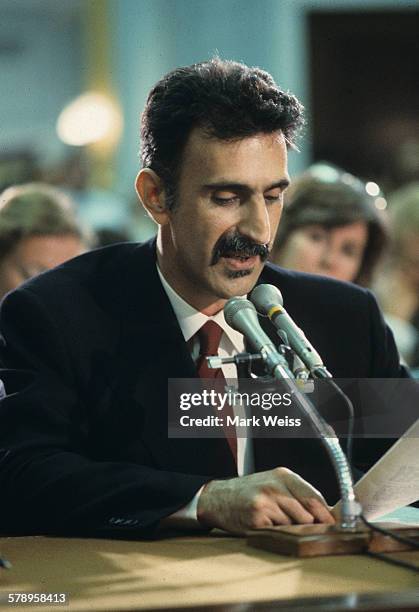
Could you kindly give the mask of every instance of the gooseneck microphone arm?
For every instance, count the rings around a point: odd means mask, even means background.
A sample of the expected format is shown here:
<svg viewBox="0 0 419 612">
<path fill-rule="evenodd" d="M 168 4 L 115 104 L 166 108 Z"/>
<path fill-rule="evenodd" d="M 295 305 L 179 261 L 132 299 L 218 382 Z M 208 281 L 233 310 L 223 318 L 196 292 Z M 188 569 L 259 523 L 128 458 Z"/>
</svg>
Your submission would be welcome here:
<svg viewBox="0 0 419 612">
<path fill-rule="evenodd" d="M 259 323 L 255 306 L 249 300 L 240 298 L 232 298 L 225 303 L 224 311 L 225 319 L 230 326 L 244 335 L 255 350 L 261 354 L 265 364 L 265 368 L 270 375 L 279 380 L 286 386 L 301 410 L 309 419 L 324 445 L 330 457 L 338 479 L 342 502 L 340 526 L 343 530 L 355 530 L 362 509 L 355 498 L 350 467 L 335 432 L 331 426 L 327 424 L 314 405 L 299 389 L 284 357 L 279 353 L 274 345 L 262 329 Z"/>
</svg>

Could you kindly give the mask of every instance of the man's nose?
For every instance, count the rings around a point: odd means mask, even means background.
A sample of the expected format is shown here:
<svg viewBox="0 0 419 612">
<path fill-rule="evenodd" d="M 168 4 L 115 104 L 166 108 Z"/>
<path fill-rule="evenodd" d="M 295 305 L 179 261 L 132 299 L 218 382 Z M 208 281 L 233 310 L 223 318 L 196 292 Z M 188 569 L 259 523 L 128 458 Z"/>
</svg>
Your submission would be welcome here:
<svg viewBox="0 0 419 612">
<path fill-rule="evenodd" d="M 269 216 L 264 197 L 254 197 L 241 207 L 241 217 L 238 225 L 238 229 L 241 234 L 246 236 L 258 244 L 269 244 L 271 237 L 271 228 Z"/>
</svg>

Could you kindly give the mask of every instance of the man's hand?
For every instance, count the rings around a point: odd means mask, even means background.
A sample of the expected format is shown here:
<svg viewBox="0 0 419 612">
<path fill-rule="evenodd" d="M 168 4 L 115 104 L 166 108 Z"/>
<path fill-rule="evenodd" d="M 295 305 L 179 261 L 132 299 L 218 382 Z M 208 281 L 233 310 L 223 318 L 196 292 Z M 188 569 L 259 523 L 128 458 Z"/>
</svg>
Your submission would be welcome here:
<svg viewBox="0 0 419 612">
<path fill-rule="evenodd" d="M 322 495 L 305 480 L 287 468 L 281 467 L 272 470 L 222 481 L 210 481 L 203 490 L 199 499 L 197 512 L 199 521 L 209 527 L 217 527 L 236 534 L 242 534 L 248 530 L 278 525 L 335 522 Z"/>
</svg>

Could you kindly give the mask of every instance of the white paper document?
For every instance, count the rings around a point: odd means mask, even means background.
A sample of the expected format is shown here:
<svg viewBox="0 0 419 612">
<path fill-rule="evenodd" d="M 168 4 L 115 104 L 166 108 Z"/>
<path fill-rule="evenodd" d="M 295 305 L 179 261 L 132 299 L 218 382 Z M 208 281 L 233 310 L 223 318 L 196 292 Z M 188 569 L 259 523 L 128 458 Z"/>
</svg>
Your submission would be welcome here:
<svg viewBox="0 0 419 612">
<path fill-rule="evenodd" d="M 397 509 L 419 500 L 419 419 L 409 429 L 356 484 L 354 488 L 357 499 L 361 503 L 364 516 L 369 520 L 374 520 Z M 340 502 L 332 510 L 338 509 Z"/>
</svg>

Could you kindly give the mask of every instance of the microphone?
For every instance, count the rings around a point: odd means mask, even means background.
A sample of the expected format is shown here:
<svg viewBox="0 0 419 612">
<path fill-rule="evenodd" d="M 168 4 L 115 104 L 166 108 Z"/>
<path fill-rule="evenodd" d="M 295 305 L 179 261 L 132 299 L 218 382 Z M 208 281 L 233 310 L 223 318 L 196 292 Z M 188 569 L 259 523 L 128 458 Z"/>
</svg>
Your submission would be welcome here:
<svg viewBox="0 0 419 612">
<path fill-rule="evenodd" d="M 340 523 L 342 530 L 351 531 L 355 529 L 361 509 L 355 498 L 350 467 L 346 458 L 341 448 L 336 434 L 319 413 L 313 403 L 299 390 L 285 359 L 278 351 L 270 339 L 261 328 L 257 316 L 257 312 L 253 303 L 246 299 L 234 297 L 228 300 L 224 307 L 224 313 L 226 321 L 229 325 L 244 335 L 256 350 L 262 354 L 267 369 L 271 375 L 278 379 L 283 379 L 284 384 L 294 396 L 294 400 L 302 411 L 310 420 L 315 430 L 321 439 L 330 457 L 338 479 L 342 500 L 342 517 Z M 261 313 L 267 315 L 278 329 L 284 331 L 290 339 L 291 346 L 304 363 L 320 377 L 327 378 L 331 377 L 322 362 L 320 357 L 300 330 L 282 307 L 282 296 L 278 289 L 271 285 L 260 285 L 251 293 L 251 298 L 256 304 Z"/>
<path fill-rule="evenodd" d="M 320 378 L 331 378 L 332 376 L 325 367 L 319 354 L 306 337 L 304 333 L 295 323 L 283 306 L 283 300 L 281 292 L 276 286 L 268 284 L 260 284 L 251 293 L 250 298 L 259 313 L 268 317 L 276 328 L 280 336 L 285 333 L 289 344 L 311 373 Z"/>
<path fill-rule="evenodd" d="M 256 308 L 249 300 L 241 298 L 233 297 L 228 300 L 224 307 L 224 315 L 227 323 L 234 329 L 244 335 L 255 350 L 261 354 L 269 373 L 281 378 L 293 378 L 293 374 L 289 369 L 286 359 L 279 353 L 271 340 L 261 328 L 258 320 Z"/>
</svg>

